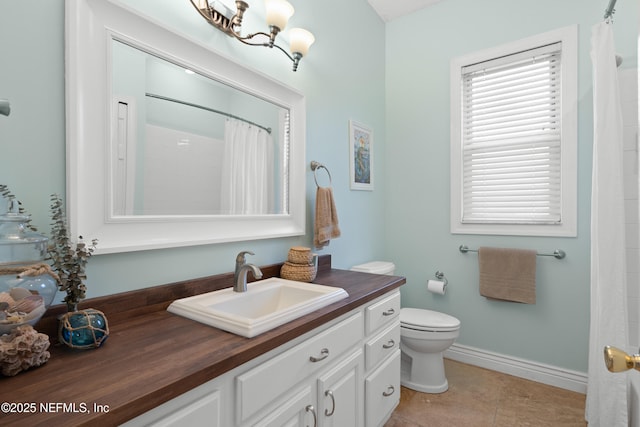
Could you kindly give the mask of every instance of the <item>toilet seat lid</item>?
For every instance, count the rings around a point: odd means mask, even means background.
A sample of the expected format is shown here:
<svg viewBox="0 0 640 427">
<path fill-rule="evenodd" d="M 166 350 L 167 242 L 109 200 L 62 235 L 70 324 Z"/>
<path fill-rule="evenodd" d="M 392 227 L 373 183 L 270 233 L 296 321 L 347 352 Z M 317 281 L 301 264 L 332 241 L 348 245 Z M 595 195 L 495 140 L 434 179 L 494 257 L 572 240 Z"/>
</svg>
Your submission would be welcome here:
<svg viewBox="0 0 640 427">
<path fill-rule="evenodd" d="M 449 315 L 435 311 L 423 309 L 411 308 L 402 308 L 400 312 L 400 319 L 401 325 L 414 329 L 430 331 L 451 331 L 459 329 L 460 325 L 459 319 Z"/>
</svg>

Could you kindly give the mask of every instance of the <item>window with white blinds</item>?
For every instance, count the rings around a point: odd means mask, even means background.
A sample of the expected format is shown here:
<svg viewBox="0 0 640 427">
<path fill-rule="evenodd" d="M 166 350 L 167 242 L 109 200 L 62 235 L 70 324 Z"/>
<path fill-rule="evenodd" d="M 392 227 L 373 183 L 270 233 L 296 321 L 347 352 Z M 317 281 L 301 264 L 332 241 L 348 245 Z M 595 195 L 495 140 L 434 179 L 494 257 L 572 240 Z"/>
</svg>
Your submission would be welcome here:
<svg viewBox="0 0 640 427">
<path fill-rule="evenodd" d="M 559 223 L 561 219 L 560 201 L 561 191 L 560 151 L 561 139 L 560 127 L 561 117 L 561 45 L 557 43 L 463 68 L 462 85 L 463 106 L 462 139 L 463 163 L 463 222 L 518 223 Z"/>
<path fill-rule="evenodd" d="M 452 232 L 531 235 L 575 235 L 576 152 L 577 52 L 577 38 L 567 37 L 572 31 L 564 28 L 564 32 L 554 32 L 452 61 Z"/>
</svg>

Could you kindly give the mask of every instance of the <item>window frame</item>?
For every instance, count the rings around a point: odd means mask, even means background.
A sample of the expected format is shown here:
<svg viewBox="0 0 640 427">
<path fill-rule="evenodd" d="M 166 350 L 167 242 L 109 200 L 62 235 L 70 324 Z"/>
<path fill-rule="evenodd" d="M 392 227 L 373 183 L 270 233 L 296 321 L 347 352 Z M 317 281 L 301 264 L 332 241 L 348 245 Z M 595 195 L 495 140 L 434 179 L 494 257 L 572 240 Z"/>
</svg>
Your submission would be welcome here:
<svg viewBox="0 0 640 427">
<path fill-rule="evenodd" d="M 578 31 L 577 24 L 457 57 L 451 60 L 450 69 L 450 146 L 451 153 L 450 224 L 451 234 L 471 234 L 575 237 L 577 233 L 577 105 L 578 55 L 577 51 Z M 463 67 L 547 45 L 561 42 L 561 173 L 561 193 L 560 222 L 555 224 L 489 223 L 462 223 L 463 173 L 462 126 L 463 116 L 462 91 Z"/>
</svg>

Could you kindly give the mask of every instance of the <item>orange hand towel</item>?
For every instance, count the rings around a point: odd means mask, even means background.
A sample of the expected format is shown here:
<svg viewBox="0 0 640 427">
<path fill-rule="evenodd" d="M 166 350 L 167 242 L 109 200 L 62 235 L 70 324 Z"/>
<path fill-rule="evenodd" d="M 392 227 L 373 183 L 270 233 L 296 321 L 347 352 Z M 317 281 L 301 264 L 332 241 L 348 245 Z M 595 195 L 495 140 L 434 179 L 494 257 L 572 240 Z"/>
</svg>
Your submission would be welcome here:
<svg viewBox="0 0 640 427">
<path fill-rule="evenodd" d="M 314 246 L 319 249 L 328 245 L 331 239 L 339 237 L 341 233 L 339 226 L 338 218 L 331 187 L 317 187 L 316 200 L 316 206 L 314 230 Z"/>
<path fill-rule="evenodd" d="M 536 300 L 536 252 L 531 250 L 480 247 L 478 251 L 480 282 L 480 294 L 488 298 L 525 303 L 535 304 Z"/>
</svg>

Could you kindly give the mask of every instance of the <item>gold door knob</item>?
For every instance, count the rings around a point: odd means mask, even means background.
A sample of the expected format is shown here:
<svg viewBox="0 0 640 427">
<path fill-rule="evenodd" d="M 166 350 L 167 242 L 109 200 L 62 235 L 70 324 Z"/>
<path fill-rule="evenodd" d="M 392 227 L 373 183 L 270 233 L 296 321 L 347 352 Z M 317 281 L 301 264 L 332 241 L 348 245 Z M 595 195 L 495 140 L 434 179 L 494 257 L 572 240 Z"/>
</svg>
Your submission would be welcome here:
<svg viewBox="0 0 640 427">
<path fill-rule="evenodd" d="M 620 372 L 632 369 L 640 370 L 640 354 L 636 354 L 632 356 L 629 355 L 625 352 L 615 347 L 605 346 L 604 351 L 604 357 L 607 368 L 610 372 Z"/>
</svg>

